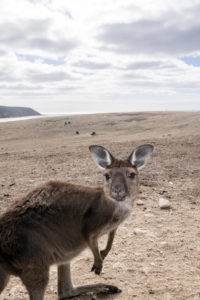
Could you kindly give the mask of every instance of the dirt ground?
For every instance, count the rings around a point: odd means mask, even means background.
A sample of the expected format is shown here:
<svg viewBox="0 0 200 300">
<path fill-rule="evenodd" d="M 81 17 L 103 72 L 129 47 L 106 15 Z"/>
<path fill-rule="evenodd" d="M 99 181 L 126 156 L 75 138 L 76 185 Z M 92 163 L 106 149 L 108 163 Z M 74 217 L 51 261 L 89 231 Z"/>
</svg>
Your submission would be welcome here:
<svg viewBox="0 0 200 300">
<path fill-rule="evenodd" d="M 150 113 L 129 113 L 73 116 L 57 118 L 44 118 L 32 120 L 4 123 L 0 123 L 0 207 L 1 213 L 19 196 L 36 186 L 51 179 L 58 179 L 90 185 L 101 185 L 103 181 L 101 170 L 97 168 L 87 147 L 92 144 L 99 144 L 106 147 L 117 157 L 125 158 L 139 145 L 149 143 L 154 145 L 155 149 L 151 159 L 145 168 L 141 170 L 140 175 L 141 187 L 138 199 L 142 200 L 139 206 L 136 201 L 132 215 L 119 228 L 111 251 L 105 261 L 102 274 L 98 276 L 90 272 L 93 261 L 92 253 L 88 249 L 72 262 L 72 270 L 73 280 L 76 285 L 100 282 L 108 282 L 117 286 L 123 290 L 121 294 L 106 297 L 106 299 L 127 300 L 131 299 L 196 300 L 200 299 L 200 112 L 152 112 Z M 0 299 L 29 299 L 26 290 L 18 278 L 11 277 L 10 281 L 2 294 Z M 50 279 L 45 296 L 46 300 L 57 300 L 56 273 L 56 267 L 52 266 L 50 274 Z M 171 209 L 163 210 L 159 208 L 158 201 L 162 197 L 171 201 Z M 102 299 L 104 298 L 87 296 L 78 299 Z M 101 249 L 105 241 L 104 237 L 101 242 Z M 97 135 L 90 135 L 94 131 Z"/>
</svg>

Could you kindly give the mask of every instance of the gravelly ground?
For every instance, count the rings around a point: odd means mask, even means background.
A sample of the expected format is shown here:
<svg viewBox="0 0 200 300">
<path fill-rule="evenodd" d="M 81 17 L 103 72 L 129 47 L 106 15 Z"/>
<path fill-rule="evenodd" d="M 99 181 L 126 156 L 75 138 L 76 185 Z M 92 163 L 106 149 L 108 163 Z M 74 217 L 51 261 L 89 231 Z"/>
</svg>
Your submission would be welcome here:
<svg viewBox="0 0 200 300">
<path fill-rule="evenodd" d="M 119 229 L 112 249 L 105 261 L 103 271 L 99 277 L 90 272 L 93 261 L 92 255 L 88 249 L 73 261 L 72 266 L 73 278 L 76 285 L 87 283 L 102 282 L 109 282 L 118 286 L 124 291 L 120 294 L 106 299 L 162 299 L 166 300 L 179 299 L 200 300 L 200 113 L 180 112 L 163 112 L 157 113 L 111 114 L 42 119 L 5 123 L 0 123 L 0 208 L 3 212 L 14 199 L 36 186 L 50 179 L 58 179 L 90 185 L 101 185 L 102 181 L 101 171 L 96 166 L 90 156 L 88 149 L 89 144 L 99 144 L 105 146 L 117 157 L 127 157 L 134 148 L 141 144 L 150 143 L 156 147 L 149 164 L 140 172 L 141 184 L 139 199 L 143 201 L 143 205 L 136 205 L 130 218 L 123 223 Z M 0 299 L 28 299 L 25 289 L 18 278 L 12 277 Z M 56 290 L 56 268 L 52 266 L 49 284 L 45 296 L 45 300 L 52 300 L 57 299 Z M 170 200 L 172 208 L 168 210 L 161 210 L 157 204 L 160 196 Z M 81 299 L 92 299 L 92 296 L 86 296 Z M 64 121 L 72 123 L 65 126 Z M 104 239 L 100 242 L 103 248 Z M 96 135 L 90 136 L 94 130 Z M 77 130 L 80 134 L 76 135 Z"/>
</svg>

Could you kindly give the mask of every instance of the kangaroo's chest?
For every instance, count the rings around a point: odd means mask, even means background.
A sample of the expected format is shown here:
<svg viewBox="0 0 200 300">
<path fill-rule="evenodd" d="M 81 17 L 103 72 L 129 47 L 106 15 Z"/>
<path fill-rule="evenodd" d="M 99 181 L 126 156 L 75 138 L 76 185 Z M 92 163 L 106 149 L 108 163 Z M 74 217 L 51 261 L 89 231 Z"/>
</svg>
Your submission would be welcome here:
<svg viewBox="0 0 200 300">
<path fill-rule="evenodd" d="M 112 217 L 108 223 L 104 225 L 101 231 L 100 235 L 102 235 L 113 230 L 117 229 L 118 226 L 128 217 L 129 217 L 132 211 L 132 204 L 130 199 L 124 201 L 118 202 L 114 210 Z"/>
</svg>

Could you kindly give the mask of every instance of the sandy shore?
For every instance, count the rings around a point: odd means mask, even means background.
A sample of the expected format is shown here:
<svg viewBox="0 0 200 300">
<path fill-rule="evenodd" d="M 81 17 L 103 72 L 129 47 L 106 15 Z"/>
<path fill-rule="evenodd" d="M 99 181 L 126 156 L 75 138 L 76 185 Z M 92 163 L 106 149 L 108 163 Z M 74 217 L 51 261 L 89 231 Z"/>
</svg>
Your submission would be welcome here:
<svg viewBox="0 0 200 300">
<path fill-rule="evenodd" d="M 123 292 L 116 296 L 111 296 L 107 299 L 139 300 L 150 299 L 179 300 L 188 299 L 195 300 L 200 299 L 200 131 L 200 113 L 194 112 L 152 112 L 150 113 L 126 113 L 45 118 L 16 122 L 0 123 L 0 208 L 2 212 L 19 196 L 36 186 L 50 179 L 58 179 L 90 185 L 101 185 L 103 179 L 100 171 L 91 158 L 88 148 L 90 144 L 99 144 L 105 146 L 117 157 L 125 158 L 140 144 L 149 143 L 155 145 L 155 150 L 149 163 L 140 173 L 141 185 L 139 198 L 144 205 L 135 205 L 134 210 L 130 218 L 119 228 L 113 247 L 104 264 L 103 272 L 99 277 L 90 272 L 93 259 L 91 252 L 87 250 L 72 263 L 73 277 L 75 284 L 79 284 L 99 282 L 109 282 L 121 288 Z M 25 289 L 18 278 L 12 277 L 0 299 L 28 299 Z M 52 267 L 45 300 L 57 300 L 56 289 L 56 268 Z M 160 196 L 170 200 L 172 208 L 168 210 L 161 210 L 158 205 Z M 92 299 L 89 295 L 81 299 Z M 97 134 L 91 136 L 92 131 Z M 105 242 L 102 238 L 101 245 Z"/>
</svg>

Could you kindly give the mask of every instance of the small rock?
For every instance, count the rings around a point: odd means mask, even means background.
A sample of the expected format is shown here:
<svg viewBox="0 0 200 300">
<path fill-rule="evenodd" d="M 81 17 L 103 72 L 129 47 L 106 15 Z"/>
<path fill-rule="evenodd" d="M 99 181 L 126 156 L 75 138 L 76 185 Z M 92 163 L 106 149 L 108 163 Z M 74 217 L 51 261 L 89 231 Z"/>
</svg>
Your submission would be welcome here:
<svg viewBox="0 0 200 300">
<path fill-rule="evenodd" d="M 193 204 L 196 205 L 198 203 L 194 200 L 190 202 Z"/>
<path fill-rule="evenodd" d="M 143 215 L 146 217 L 154 217 L 154 214 L 150 213 L 147 213 Z"/>
<path fill-rule="evenodd" d="M 160 195 L 162 195 L 168 191 L 165 190 L 161 190 L 163 191 L 159 192 Z"/>
<path fill-rule="evenodd" d="M 134 252 L 134 255 L 137 256 L 141 256 L 142 254 L 138 252 Z"/>
<path fill-rule="evenodd" d="M 156 292 L 152 291 L 154 290 L 150 288 L 149 290 L 149 294 L 154 294 Z"/>
<path fill-rule="evenodd" d="M 123 263 L 117 262 L 113 264 L 113 268 L 116 269 L 124 269 L 124 267 L 125 267 Z"/>
<path fill-rule="evenodd" d="M 133 273 L 136 271 L 133 269 L 127 269 L 128 272 Z"/>
<path fill-rule="evenodd" d="M 137 203 L 138 206 L 140 206 L 144 205 L 144 202 L 142 200 L 138 200 Z"/>
<path fill-rule="evenodd" d="M 153 232 L 147 231 L 147 236 L 151 238 L 156 238 L 156 236 Z"/>
<path fill-rule="evenodd" d="M 149 271 L 150 270 L 146 267 L 144 267 L 140 272 L 142 273 L 140 274 L 148 275 Z"/>
<path fill-rule="evenodd" d="M 167 246 L 169 244 L 165 241 L 163 241 L 159 243 L 161 244 L 159 245 L 163 246 Z"/>
<path fill-rule="evenodd" d="M 143 230 L 139 228 L 135 228 L 133 232 L 135 232 L 133 233 L 137 235 L 138 234 L 143 234 L 147 232 L 146 230 Z"/>
<path fill-rule="evenodd" d="M 160 198 L 159 201 L 159 207 L 162 209 L 167 209 L 171 208 L 171 204 L 169 200 L 162 198 Z"/>
</svg>

